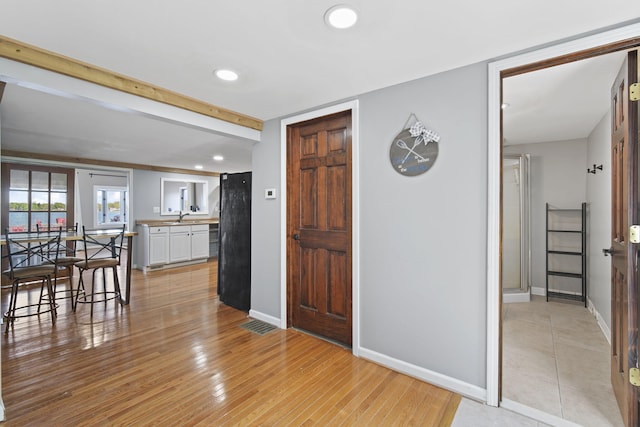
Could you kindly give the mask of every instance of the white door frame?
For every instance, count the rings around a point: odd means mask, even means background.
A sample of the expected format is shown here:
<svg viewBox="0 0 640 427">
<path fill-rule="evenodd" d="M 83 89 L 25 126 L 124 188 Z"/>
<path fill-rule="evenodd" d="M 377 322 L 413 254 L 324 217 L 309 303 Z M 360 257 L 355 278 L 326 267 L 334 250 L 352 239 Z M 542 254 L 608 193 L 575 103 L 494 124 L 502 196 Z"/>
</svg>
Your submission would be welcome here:
<svg viewBox="0 0 640 427">
<path fill-rule="evenodd" d="M 508 69 L 562 56 L 628 39 L 640 37 L 640 22 L 592 35 L 489 63 L 488 68 L 488 182 L 487 270 L 487 405 L 499 406 L 499 348 L 500 306 L 499 302 L 500 292 L 500 200 L 501 130 L 500 125 L 501 91 L 501 72 Z"/>
<path fill-rule="evenodd" d="M 359 287 L 360 283 L 359 256 L 359 147 L 359 100 L 353 100 L 287 118 L 281 121 L 281 156 L 280 160 L 281 164 L 281 227 L 280 256 L 281 261 L 280 272 L 281 283 L 280 314 L 280 327 L 284 329 L 287 325 L 287 187 L 287 126 L 293 124 L 344 111 L 351 110 L 352 130 L 351 138 L 352 142 L 352 239 L 352 353 L 357 357 L 360 351 L 359 314 Z"/>
</svg>

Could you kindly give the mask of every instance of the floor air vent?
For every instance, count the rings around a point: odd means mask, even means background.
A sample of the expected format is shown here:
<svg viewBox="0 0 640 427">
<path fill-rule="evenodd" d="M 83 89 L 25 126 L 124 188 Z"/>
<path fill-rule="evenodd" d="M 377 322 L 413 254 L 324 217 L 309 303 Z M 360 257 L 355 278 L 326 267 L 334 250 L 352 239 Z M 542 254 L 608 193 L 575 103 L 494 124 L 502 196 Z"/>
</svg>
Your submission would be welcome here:
<svg viewBox="0 0 640 427">
<path fill-rule="evenodd" d="M 269 332 L 277 328 L 277 327 L 262 321 L 258 320 L 252 320 L 248 322 L 240 325 L 240 327 L 255 333 L 259 335 L 264 335 Z"/>
</svg>

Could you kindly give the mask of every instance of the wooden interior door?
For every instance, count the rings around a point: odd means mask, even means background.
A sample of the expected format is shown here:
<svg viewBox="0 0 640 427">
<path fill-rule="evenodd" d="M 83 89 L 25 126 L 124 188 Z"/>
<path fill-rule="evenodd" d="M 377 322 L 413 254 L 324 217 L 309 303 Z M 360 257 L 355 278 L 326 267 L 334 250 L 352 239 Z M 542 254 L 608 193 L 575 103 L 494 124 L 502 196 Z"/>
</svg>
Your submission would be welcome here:
<svg viewBox="0 0 640 427">
<path fill-rule="evenodd" d="M 351 156 L 351 111 L 347 111 L 289 126 L 287 138 L 287 199 L 288 203 L 287 222 L 287 260 L 288 324 L 348 345 L 352 344 L 352 295 Z"/>
<path fill-rule="evenodd" d="M 635 198 L 633 205 L 637 207 L 633 214 L 635 219 L 634 224 L 640 224 L 640 209 L 638 208 L 640 201 L 640 173 L 638 169 L 640 168 L 640 101 L 634 101 L 630 109 L 633 119 L 633 126 L 629 129 L 635 136 L 635 149 L 632 181 L 635 186 L 633 194 Z M 634 285 L 636 301 L 635 310 L 635 323 L 633 348 L 636 359 L 635 367 L 638 367 L 637 351 L 640 347 L 640 337 L 638 333 L 640 330 L 640 276 L 639 272 L 640 260 L 640 250 L 639 245 L 635 244 L 632 250 L 632 271 L 634 275 Z M 634 401 L 630 403 L 634 408 L 636 425 L 640 424 L 640 394 L 637 387 L 634 387 L 635 393 Z M 629 61 L 633 61 L 635 55 L 635 82 L 640 83 L 640 50 L 636 49 L 633 55 L 629 55 Z"/>
<path fill-rule="evenodd" d="M 637 389 L 629 383 L 629 369 L 637 367 L 638 298 L 635 249 L 629 241 L 629 226 L 637 221 L 637 175 L 637 133 L 638 127 L 637 102 L 629 102 L 629 86 L 637 80 L 637 51 L 632 51 L 628 55 L 612 87 L 611 94 L 612 135 L 611 139 L 612 169 L 612 232 L 611 247 L 608 251 L 612 258 L 611 281 L 611 353 L 611 379 L 614 392 L 626 426 L 638 426 L 638 414 Z"/>
</svg>

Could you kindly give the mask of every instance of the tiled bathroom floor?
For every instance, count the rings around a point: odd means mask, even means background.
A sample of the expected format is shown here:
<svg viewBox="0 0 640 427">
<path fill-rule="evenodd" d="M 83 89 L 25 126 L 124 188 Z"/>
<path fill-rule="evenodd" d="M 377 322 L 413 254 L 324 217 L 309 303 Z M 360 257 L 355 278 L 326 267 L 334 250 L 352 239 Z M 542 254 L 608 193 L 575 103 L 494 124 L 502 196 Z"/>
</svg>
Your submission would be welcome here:
<svg viewBox="0 0 640 427">
<path fill-rule="evenodd" d="M 624 426 L 616 403 L 610 381 L 610 348 L 593 315 L 582 304 L 569 301 L 545 301 L 544 297 L 533 296 L 530 303 L 511 303 L 503 305 L 503 355 L 502 376 L 503 398 L 543 411 L 587 427 Z"/>
</svg>

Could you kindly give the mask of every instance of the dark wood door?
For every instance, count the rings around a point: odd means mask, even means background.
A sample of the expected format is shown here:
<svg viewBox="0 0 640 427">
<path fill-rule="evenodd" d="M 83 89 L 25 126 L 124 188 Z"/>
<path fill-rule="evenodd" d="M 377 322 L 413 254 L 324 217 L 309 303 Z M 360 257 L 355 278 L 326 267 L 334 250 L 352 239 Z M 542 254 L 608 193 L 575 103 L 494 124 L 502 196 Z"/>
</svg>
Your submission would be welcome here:
<svg viewBox="0 0 640 427">
<path fill-rule="evenodd" d="M 640 224 L 640 211 L 639 207 L 640 199 L 640 174 L 639 170 L 640 166 L 640 101 L 634 101 L 632 106 L 630 106 L 630 112 L 633 122 L 630 130 L 635 136 L 634 142 L 635 152 L 634 157 L 635 161 L 632 165 L 633 174 L 632 181 L 634 186 L 633 191 L 635 198 L 633 204 L 636 207 L 633 213 L 635 219 L 634 224 Z M 640 258 L 640 249 L 639 245 L 635 244 L 631 253 L 632 271 L 634 275 L 634 279 L 635 299 L 636 303 L 634 312 L 635 316 L 635 329 L 633 329 L 634 344 L 633 348 L 635 357 L 635 366 L 638 367 L 638 363 L 637 351 L 640 347 L 640 337 L 638 333 L 640 329 L 640 299 L 638 295 L 640 288 L 640 276 L 639 272 Z M 634 406 L 633 412 L 636 424 L 640 425 L 640 394 L 637 387 L 634 387 L 634 392 L 631 397 L 634 400 L 628 404 Z M 629 61 L 633 61 L 635 55 L 635 82 L 640 83 L 640 50 L 636 49 L 633 55 L 629 55 Z"/>
<path fill-rule="evenodd" d="M 612 258 L 611 281 L 611 341 L 611 379 L 613 388 L 626 426 L 637 426 L 638 420 L 637 390 L 629 381 L 629 369 L 637 367 L 637 297 L 635 255 L 634 245 L 629 243 L 629 226 L 637 220 L 637 103 L 629 102 L 629 85 L 637 80 L 637 52 L 630 52 L 619 73 L 611 90 L 612 126 L 611 148 L 612 180 L 612 235 L 610 253 Z"/>
<path fill-rule="evenodd" d="M 287 256 L 288 324 L 348 345 L 352 343 L 352 323 L 351 176 L 351 112 L 348 111 L 289 126 L 287 138 L 287 199 L 288 203 L 287 222 Z"/>
</svg>

